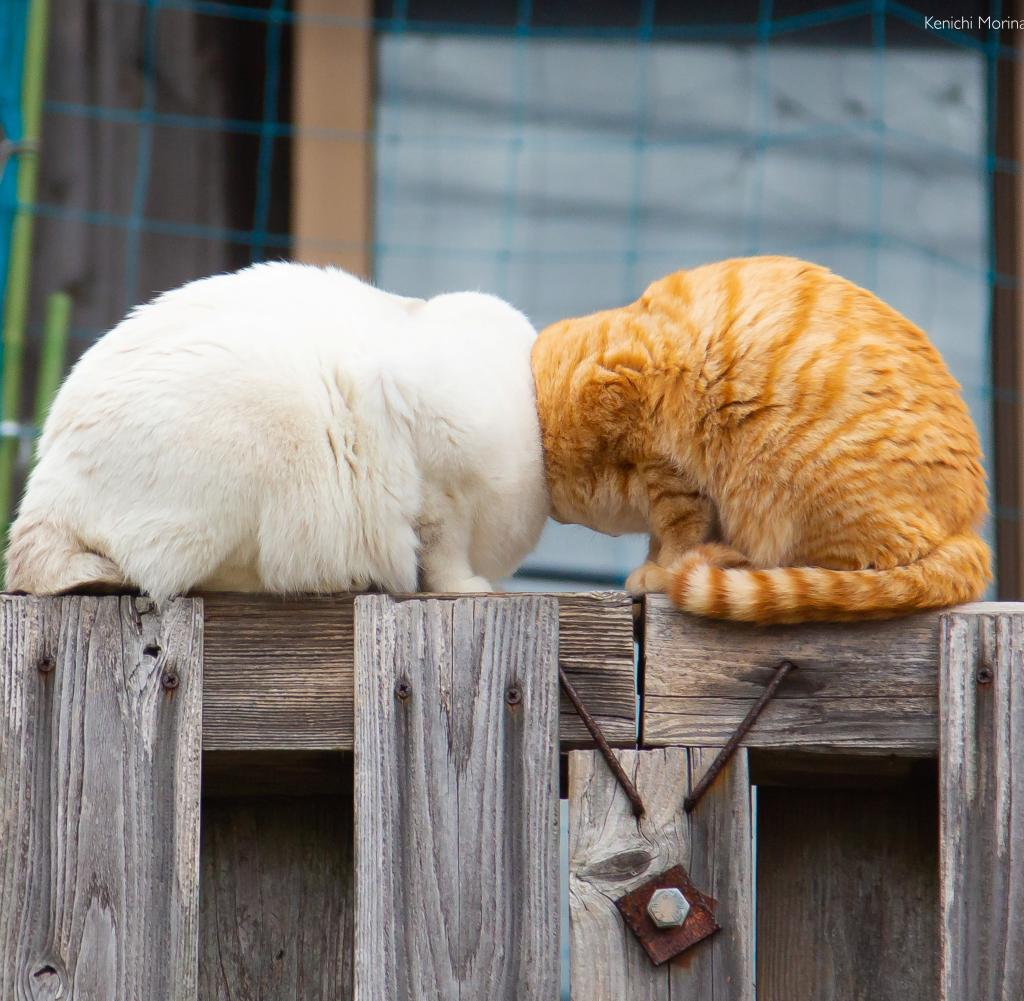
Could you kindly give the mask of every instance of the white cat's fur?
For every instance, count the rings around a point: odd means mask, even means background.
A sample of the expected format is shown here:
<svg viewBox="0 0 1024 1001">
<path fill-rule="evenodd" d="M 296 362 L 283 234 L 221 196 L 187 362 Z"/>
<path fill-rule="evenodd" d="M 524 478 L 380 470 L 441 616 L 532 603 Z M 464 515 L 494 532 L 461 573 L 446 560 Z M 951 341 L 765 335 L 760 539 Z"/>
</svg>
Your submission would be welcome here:
<svg viewBox="0 0 1024 1001">
<path fill-rule="evenodd" d="M 492 579 L 510 572 L 537 541 L 548 507 L 530 361 L 534 330 L 523 315 L 496 297 L 477 293 L 451 293 L 426 301 L 390 295 L 338 270 L 277 262 L 190 283 L 136 310 L 81 357 L 53 403 L 39 446 L 39 456 L 10 536 L 7 589 L 47 594 L 90 585 L 137 586 L 159 600 L 193 589 L 287 592 L 352 590 L 376 586 L 389 590 L 487 591 Z"/>
</svg>

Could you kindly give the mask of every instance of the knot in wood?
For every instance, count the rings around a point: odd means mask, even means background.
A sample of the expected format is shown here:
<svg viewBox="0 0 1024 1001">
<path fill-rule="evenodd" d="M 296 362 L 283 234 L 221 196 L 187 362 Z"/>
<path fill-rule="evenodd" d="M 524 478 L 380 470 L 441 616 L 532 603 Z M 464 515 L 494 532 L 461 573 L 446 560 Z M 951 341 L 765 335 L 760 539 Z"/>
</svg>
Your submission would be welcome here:
<svg viewBox="0 0 1024 1001">
<path fill-rule="evenodd" d="M 44 959 L 31 968 L 29 986 L 30 995 L 33 1001 L 45 1001 L 66 997 L 69 989 L 68 978 L 62 968 L 63 964 L 56 960 L 51 961 Z"/>
<path fill-rule="evenodd" d="M 577 869 L 577 878 L 584 878 L 592 882 L 596 881 L 620 883 L 630 881 L 643 875 L 650 867 L 655 857 L 651 852 L 643 848 L 629 848 L 598 859 Z"/>
</svg>

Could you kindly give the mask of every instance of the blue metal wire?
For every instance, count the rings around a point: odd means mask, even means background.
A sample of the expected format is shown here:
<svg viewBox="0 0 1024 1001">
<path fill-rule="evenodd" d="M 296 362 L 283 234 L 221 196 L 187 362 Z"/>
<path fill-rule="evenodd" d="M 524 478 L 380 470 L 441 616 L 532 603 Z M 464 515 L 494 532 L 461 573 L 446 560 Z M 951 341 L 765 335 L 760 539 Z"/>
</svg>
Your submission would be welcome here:
<svg viewBox="0 0 1024 1001">
<path fill-rule="evenodd" d="M 263 102 L 263 119 L 261 125 L 257 161 L 257 190 L 254 216 L 251 260 L 255 263 L 264 259 L 269 235 L 267 231 L 271 200 L 273 156 L 275 143 L 274 128 L 278 115 L 278 98 L 280 78 L 282 24 L 287 0 L 274 0 L 267 29 Z"/>
</svg>

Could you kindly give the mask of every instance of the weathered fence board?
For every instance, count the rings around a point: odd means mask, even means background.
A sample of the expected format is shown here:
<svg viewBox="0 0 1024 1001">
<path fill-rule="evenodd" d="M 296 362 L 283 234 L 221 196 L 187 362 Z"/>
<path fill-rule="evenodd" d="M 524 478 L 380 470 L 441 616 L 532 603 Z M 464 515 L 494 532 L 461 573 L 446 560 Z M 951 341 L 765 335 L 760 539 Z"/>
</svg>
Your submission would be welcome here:
<svg viewBox="0 0 1024 1001">
<path fill-rule="evenodd" d="M 199 1001 L 238 1001 L 243 998 L 276 1001 L 341 1001 L 352 997 L 354 894 L 352 805 L 350 797 L 267 798 L 252 800 L 203 800 L 200 913 Z"/>
<path fill-rule="evenodd" d="M 287 599 L 262 595 L 206 594 L 206 631 L 204 711 L 204 749 L 210 751 L 310 750 L 352 750 L 353 739 L 353 595 Z M 627 594 L 612 592 L 552 595 L 558 600 L 561 664 L 612 743 L 633 743 L 636 731 L 636 696 L 632 604 Z M 561 702 L 562 747 L 592 746 L 589 737 L 568 701 Z"/>
<path fill-rule="evenodd" d="M 638 825 L 620 788 L 598 752 L 575 752 L 570 755 L 570 852 L 571 973 L 573 1001 L 612 999 L 619 1001 L 753 1001 L 752 830 L 747 752 L 741 749 L 689 816 L 683 811 L 683 801 L 715 756 L 717 749 L 669 748 L 618 752 L 619 759 L 641 793 L 647 812 Z M 685 866 L 698 889 L 719 900 L 716 918 L 723 930 L 671 963 L 655 968 L 623 921 L 613 901 L 677 863 Z"/>
<path fill-rule="evenodd" d="M 1017 605 L 1017 614 L 991 614 L 963 610 L 942 617 L 941 757 L 942 998 L 946 1001 L 1004 1001 L 1024 997 L 1024 614 Z"/>
<path fill-rule="evenodd" d="M 707 745 L 724 743 L 758 697 L 781 658 L 798 663 L 744 742 L 749 747 L 782 747 L 935 756 L 938 742 L 939 612 L 888 621 L 767 627 L 721 622 L 680 614 L 663 595 L 645 599 L 644 641 L 645 691 L 642 741 L 647 745 Z M 963 610 L 1014 610 L 1014 604 L 983 603 L 961 606 Z"/>
<path fill-rule="evenodd" d="M 196 997 L 201 710 L 202 602 L 188 598 L 172 602 L 159 615 L 147 599 L 75 597 L 43 599 L 5 596 L 0 599 L 0 933 L 0 998 L 24 1001 L 58 997 L 184 1001 Z"/>
<path fill-rule="evenodd" d="M 936 699 L 840 698 L 814 697 L 803 699 L 784 698 L 782 693 L 799 672 L 794 672 L 787 677 L 774 700 L 768 705 L 744 741 L 748 747 L 817 748 L 825 746 L 832 751 L 924 756 L 936 752 Z M 748 711 L 754 700 L 649 696 L 644 699 L 644 745 L 677 744 L 681 733 L 689 740 L 701 739 L 705 745 L 726 743 Z"/>
<path fill-rule="evenodd" d="M 204 661 L 203 738 L 204 751 L 351 749 L 353 728 L 353 596 L 283 598 L 268 595 L 205 594 L 206 634 Z"/>
<path fill-rule="evenodd" d="M 933 774 L 931 782 L 894 791 L 757 788 L 757 1001 L 935 1001 L 938 981 L 938 882 L 937 793 Z"/>
<path fill-rule="evenodd" d="M 558 990 L 558 610 L 554 599 L 534 596 L 412 600 L 367 595 L 356 599 L 356 738 L 355 799 L 357 872 L 355 998 L 360 1001 L 478 998 L 493 1001 L 552 1001 Z"/>
</svg>

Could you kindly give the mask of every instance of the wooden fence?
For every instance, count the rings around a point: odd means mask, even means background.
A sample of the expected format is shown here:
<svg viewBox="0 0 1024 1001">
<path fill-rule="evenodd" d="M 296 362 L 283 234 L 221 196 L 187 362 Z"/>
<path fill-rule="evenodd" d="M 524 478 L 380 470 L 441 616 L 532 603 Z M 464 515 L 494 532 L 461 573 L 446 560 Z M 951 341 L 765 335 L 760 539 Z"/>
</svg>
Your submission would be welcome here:
<svg viewBox="0 0 1024 1001">
<path fill-rule="evenodd" d="M 0 597 L 0 998 L 138 1001 L 357 999 L 361 1001 L 553 1001 L 559 994 L 559 796 L 568 797 L 571 978 L 576 1001 L 827 1001 L 831 999 L 1008 1001 L 1024 994 L 1024 606 L 986 604 L 889 623 L 755 629 L 698 621 L 653 598 L 637 608 L 621 593 L 448 598 L 368 595 L 284 601 L 254 596 L 185 597 L 160 608 L 139 597 Z M 662 966 L 653 966 L 616 908 L 616 899 L 677 864 L 716 905 L 718 932 Z M 797 664 L 721 775 L 690 814 L 682 802 L 757 698 L 783 657 Z M 557 684 L 559 664 L 612 743 L 647 808 L 640 821 Z"/>
</svg>

